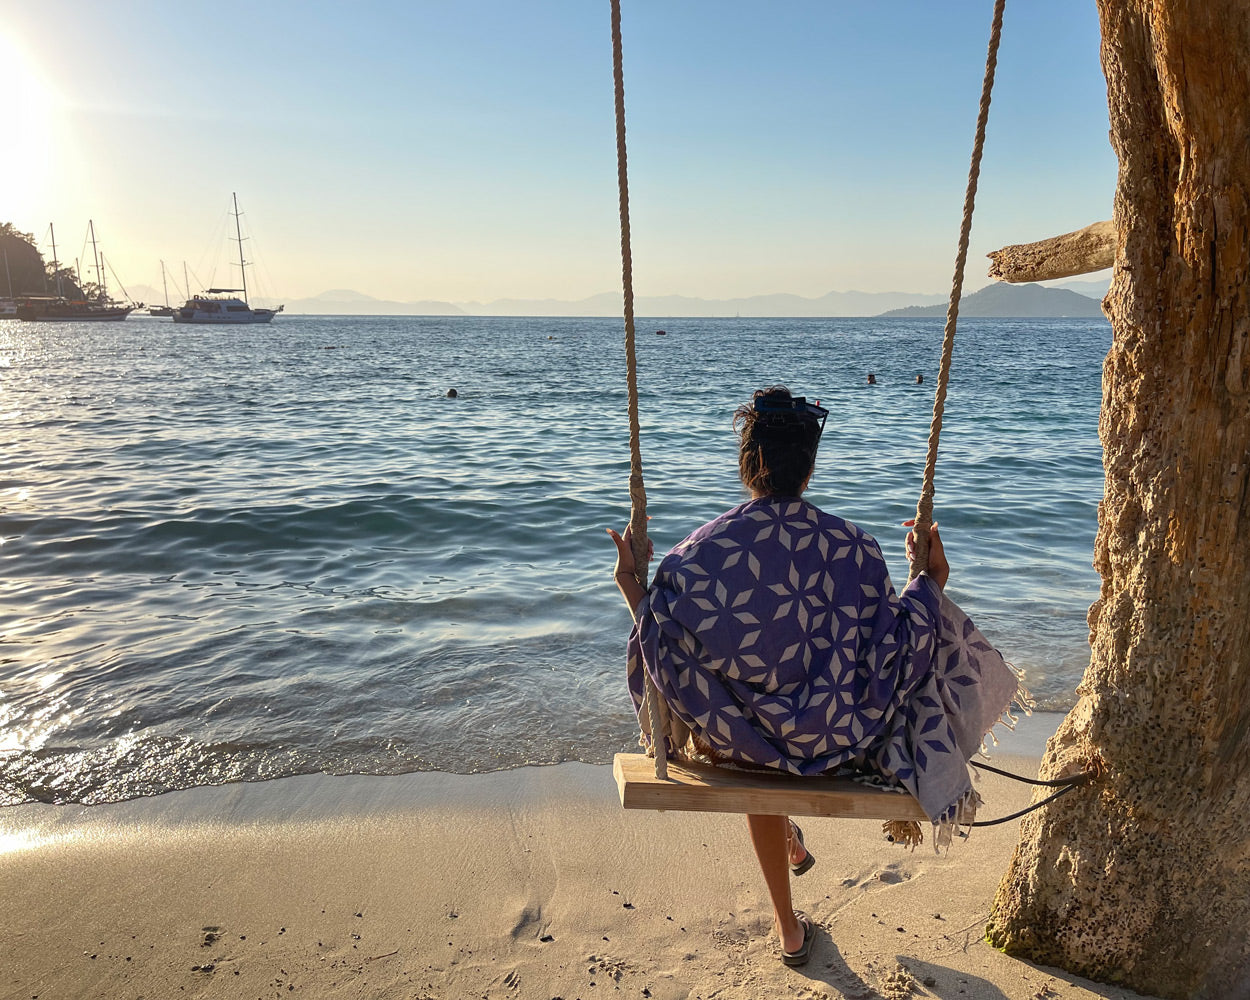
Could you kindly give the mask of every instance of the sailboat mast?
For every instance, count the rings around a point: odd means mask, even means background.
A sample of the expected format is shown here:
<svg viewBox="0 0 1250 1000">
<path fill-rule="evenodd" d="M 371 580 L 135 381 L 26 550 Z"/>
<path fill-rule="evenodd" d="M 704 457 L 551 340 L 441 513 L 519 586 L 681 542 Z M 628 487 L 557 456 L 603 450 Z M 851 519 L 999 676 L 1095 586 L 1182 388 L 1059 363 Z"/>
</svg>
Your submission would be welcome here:
<svg viewBox="0 0 1250 1000">
<path fill-rule="evenodd" d="M 105 297 L 104 287 L 104 277 L 101 266 L 100 256 L 98 250 L 94 232 L 93 221 L 89 219 L 89 233 L 93 249 L 93 256 L 95 268 L 97 275 L 97 283 L 99 290 L 98 296 L 102 301 Z"/>
<path fill-rule="evenodd" d="M 240 215 L 237 205 L 237 193 L 232 193 L 232 197 L 234 206 L 234 215 L 236 223 L 236 237 L 239 247 L 240 265 L 242 277 L 242 287 L 244 306 L 248 305 L 248 300 L 246 278 L 246 272 L 243 248 L 243 239 L 241 235 L 240 220 Z"/>
<path fill-rule="evenodd" d="M 7 283 L 8 285 L 8 296 L 11 300 L 13 297 L 13 290 L 7 252 L 7 248 L 3 250 Z"/>
<path fill-rule="evenodd" d="M 164 262 L 161 259 L 162 280 L 164 295 L 164 304 L 167 309 L 169 307 L 166 277 Z"/>
<path fill-rule="evenodd" d="M 49 223 L 49 228 L 53 254 L 54 272 L 56 283 L 56 289 L 58 297 L 62 295 L 62 283 L 56 247 L 53 223 Z"/>
<path fill-rule="evenodd" d="M 192 298 L 192 294 L 190 291 L 189 278 L 187 272 L 187 265 L 184 259 L 184 285 L 186 292 L 186 296 L 188 300 Z"/>
</svg>

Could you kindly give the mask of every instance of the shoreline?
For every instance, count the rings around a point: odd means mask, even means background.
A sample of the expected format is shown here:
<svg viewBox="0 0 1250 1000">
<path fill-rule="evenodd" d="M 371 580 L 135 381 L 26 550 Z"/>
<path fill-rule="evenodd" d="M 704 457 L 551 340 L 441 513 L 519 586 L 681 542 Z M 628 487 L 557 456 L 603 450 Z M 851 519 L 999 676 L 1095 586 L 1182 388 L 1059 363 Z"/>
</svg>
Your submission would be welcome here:
<svg viewBox="0 0 1250 1000">
<path fill-rule="evenodd" d="M 197 789 L 99 806 L 16 805 L 0 812 L 0 892 L 7 904 L 0 919 L 0 998 L 260 996 L 565 999 L 621 995 L 653 998 L 785 996 L 899 1000 L 909 995 L 969 1000 L 1042 1000 L 1096 997 L 1127 1000 L 1136 994 L 1007 958 L 984 945 L 980 935 L 995 889 L 1015 845 L 1019 821 L 980 830 L 939 858 L 927 844 L 912 853 L 884 842 L 873 821 L 810 819 L 803 826 L 818 865 L 794 883 L 794 902 L 819 924 L 813 960 L 792 970 L 780 963 L 764 888 L 740 816 L 622 811 L 608 765 L 563 764 L 467 776 L 428 772 L 378 777 L 317 775 Z M 996 762 L 1035 774 L 1038 754 L 1058 715 L 1027 720 L 1001 747 Z M 1022 808 L 1030 799 L 1029 788 L 983 774 L 984 819 Z"/>
</svg>

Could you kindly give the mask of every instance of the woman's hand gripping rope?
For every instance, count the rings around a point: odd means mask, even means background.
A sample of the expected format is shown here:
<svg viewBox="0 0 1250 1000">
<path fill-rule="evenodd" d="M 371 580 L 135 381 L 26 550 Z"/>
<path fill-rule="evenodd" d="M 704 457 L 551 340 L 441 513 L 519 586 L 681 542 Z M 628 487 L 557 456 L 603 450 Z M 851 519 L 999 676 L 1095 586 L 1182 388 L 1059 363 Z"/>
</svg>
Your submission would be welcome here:
<svg viewBox="0 0 1250 1000">
<path fill-rule="evenodd" d="M 616 546 L 617 555 L 614 573 L 615 581 L 632 615 L 645 595 L 645 591 L 637 576 L 636 562 L 632 547 L 632 530 L 628 526 L 622 535 L 610 528 L 606 529 Z M 653 543 L 648 538 L 648 561 L 653 557 L 654 549 Z"/>
<path fill-rule="evenodd" d="M 925 573 L 938 585 L 939 589 L 944 589 L 949 576 L 950 569 L 938 531 L 938 522 L 933 522 L 930 527 L 929 536 L 928 563 Z M 914 549 L 915 544 L 913 535 L 910 531 L 906 537 L 906 552 L 909 562 L 913 559 Z M 902 527 L 914 528 L 915 520 L 911 519 L 903 522 Z"/>
</svg>

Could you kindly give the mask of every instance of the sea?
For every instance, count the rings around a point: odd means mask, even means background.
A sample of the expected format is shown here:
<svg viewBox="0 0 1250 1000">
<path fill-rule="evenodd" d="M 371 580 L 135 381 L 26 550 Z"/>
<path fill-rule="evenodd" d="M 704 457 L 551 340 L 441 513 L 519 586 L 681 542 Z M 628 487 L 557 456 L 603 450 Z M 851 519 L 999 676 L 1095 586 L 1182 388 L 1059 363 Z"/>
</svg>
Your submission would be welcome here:
<svg viewBox="0 0 1250 1000">
<path fill-rule="evenodd" d="M 623 323 L 620 319 L 282 316 L 268 326 L 192 327 L 142 316 L 105 324 L 0 322 L 0 804 L 119 801 L 189 787 L 316 773 L 481 772 L 568 761 L 603 763 L 636 744 L 637 729 L 624 683 L 624 648 L 631 618 L 612 581 L 614 547 L 605 530 L 628 521 L 629 440 Z M 937 468 L 935 510 L 952 568 L 948 592 L 1020 670 L 1042 709 L 1069 708 L 1088 658 L 1087 611 L 1100 586 L 1091 562 L 1103 476 L 1097 426 L 1110 325 L 1102 320 L 960 320 Z M 808 497 L 878 537 L 898 585 L 907 578 L 902 521 L 915 513 L 943 335 L 941 319 L 646 319 L 636 325 L 642 456 L 654 548 L 661 554 L 702 523 L 746 498 L 737 479 L 732 410 L 756 388 L 779 383 L 831 410 Z"/>
</svg>

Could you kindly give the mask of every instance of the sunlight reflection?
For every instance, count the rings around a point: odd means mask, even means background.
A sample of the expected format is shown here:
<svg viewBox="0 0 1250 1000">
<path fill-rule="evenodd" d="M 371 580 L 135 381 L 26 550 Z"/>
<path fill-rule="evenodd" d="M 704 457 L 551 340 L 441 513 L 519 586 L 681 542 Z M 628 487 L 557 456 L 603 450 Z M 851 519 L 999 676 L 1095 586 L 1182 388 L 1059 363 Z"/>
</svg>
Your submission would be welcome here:
<svg viewBox="0 0 1250 1000">
<path fill-rule="evenodd" d="M 13 827 L 7 829 L 0 828 L 0 857 L 10 854 L 47 848 L 106 841 L 114 837 L 116 833 L 92 826 L 73 826 L 56 830 L 35 826 L 20 828 L 15 823 Z"/>
<path fill-rule="evenodd" d="M 13 118 L 6 124 L 6 132 L 13 137 L 21 137 L 20 154 L 12 147 L 0 159 L 0 190 L 5 192 L 8 216 L 15 219 L 29 218 L 52 190 L 55 112 L 58 102 L 56 92 L 44 78 L 32 57 L 14 39 L 0 31 L 0 93 L 6 94 L 6 105 Z"/>
<path fill-rule="evenodd" d="M 0 702 L 0 754 L 41 749 L 55 732 L 68 726 L 81 711 L 70 708 L 68 697 L 59 695 L 20 710 L 16 701 Z M 41 692 L 53 689 L 65 674 L 60 671 L 49 671 L 27 682 L 33 690 Z"/>
<path fill-rule="evenodd" d="M 0 832 L 0 855 L 15 853 L 22 851 L 36 849 L 48 843 L 48 838 L 29 830 L 23 830 L 10 833 Z"/>
</svg>

